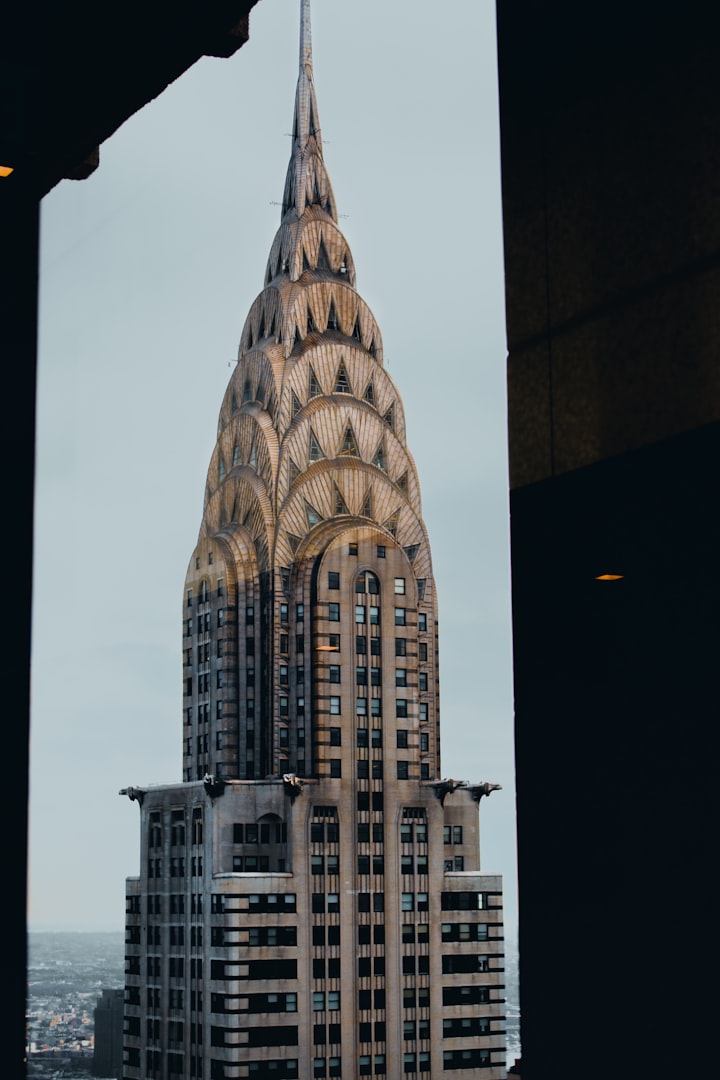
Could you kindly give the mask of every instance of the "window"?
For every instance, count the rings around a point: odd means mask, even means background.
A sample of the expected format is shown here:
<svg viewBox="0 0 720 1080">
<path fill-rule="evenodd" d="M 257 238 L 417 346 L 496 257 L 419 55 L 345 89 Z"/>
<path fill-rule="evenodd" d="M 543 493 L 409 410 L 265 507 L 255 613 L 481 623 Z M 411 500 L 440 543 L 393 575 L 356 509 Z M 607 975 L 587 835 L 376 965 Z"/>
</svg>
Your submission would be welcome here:
<svg viewBox="0 0 720 1080">
<path fill-rule="evenodd" d="M 371 775 L 372 779 L 383 779 L 383 763 L 380 761 L 373 761 L 371 768 Z"/>
<path fill-rule="evenodd" d="M 419 709 L 419 720 L 422 722 L 428 722 L 428 703 L 421 702 L 418 707 Z"/>
<path fill-rule="evenodd" d="M 358 555 L 358 543 L 349 543 L 348 548 L 348 555 Z"/>
<path fill-rule="evenodd" d="M 367 760 L 362 759 L 357 761 L 357 769 L 356 774 L 358 779 L 369 779 L 369 764 Z"/>
<path fill-rule="evenodd" d="M 426 613 L 418 613 L 418 630 L 422 632 L 427 631 L 427 618 Z"/>
<path fill-rule="evenodd" d="M 330 762 L 330 778 L 341 778 L 341 763 L 340 759 L 332 759 Z"/>
<path fill-rule="evenodd" d="M 428 691 L 428 677 L 426 672 L 419 672 L 419 691 L 424 692 Z"/>
<path fill-rule="evenodd" d="M 329 621 L 340 621 L 340 607 L 339 603 L 328 603 L 328 617 Z"/>
<path fill-rule="evenodd" d="M 330 746 L 341 746 L 341 728 L 337 727 L 332 727 L 329 732 L 330 738 Z"/>
<path fill-rule="evenodd" d="M 399 608 L 395 607 L 395 626 L 406 626 L 406 608 Z"/>
<path fill-rule="evenodd" d="M 407 669 L 399 669 L 395 668 L 395 683 L 396 687 L 407 687 Z"/>
<path fill-rule="evenodd" d="M 408 705 L 407 699 L 396 699 L 396 718 L 407 718 L 408 714 L 407 704 Z"/>
<path fill-rule="evenodd" d="M 396 734 L 396 744 L 397 748 L 406 749 L 408 746 L 408 729 L 397 729 Z"/>
<path fill-rule="evenodd" d="M 330 683 L 339 684 L 341 680 L 340 675 L 340 670 L 341 670 L 339 665 L 330 665 L 328 671 L 329 669 L 329 679 Z"/>
<path fill-rule="evenodd" d="M 368 746 L 368 732 L 367 728 L 358 728 L 356 732 L 356 743 L 357 747 L 363 748 Z"/>
<path fill-rule="evenodd" d="M 414 911 L 414 897 L 413 893 L 402 893 L 401 900 L 401 911 Z"/>
<path fill-rule="evenodd" d="M 427 752 L 429 749 L 429 736 L 425 731 L 420 734 L 420 752 Z"/>
<path fill-rule="evenodd" d="M 367 642 L 365 637 L 361 635 L 356 637 L 356 653 L 363 655 L 367 654 Z"/>
<path fill-rule="evenodd" d="M 335 590 L 340 588 L 340 576 L 339 572 L 330 571 L 328 574 L 328 589 Z"/>
<path fill-rule="evenodd" d="M 296 606 L 296 621 L 299 622 L 304 621 L 304 604 L 299 602 Z"/>
<path fill-rule="evenodd" d="M 396 577 L 394 580 L 394 591 L 396 595 L 405 595 L 405 577 Z"/>
<path fill-rule="evenodd" d="M 327 996 L 327 1006 L 329 1011 L 338 1011 L 340 1008 L 340 990 L 329 990 Z"/>
<path fill-rule="evenodd" d="M 377 558 L 386 558 L 386 547 L 383 545 L 377 545 Z"/>
<path fill-rule="evenodd" d="M 365 609 L 364 605 L 356 605 L 355 610 L 355 620 L 356 624 L 364 624 L 366 620 L 366 616 Z"/>
<path fill-rule="evenodd" d="M 357 666 L 356 669 L 356 684 L 365 686 L 367 683 L 367 666 Z"/>
<path fill-rule="evenodd" d="M 397 761 L 397 779 L 409 779 L 409 761 Z"/>
<path fill-rule="evenodd" d="M 329 710 L 331 715 L 339 715 L 341 710 L 340 709 L 340 696 L 331 696 L 329 700 Z"/>
<path fill-rule="evenodd" d="M 379 625 L 379 607 L 372 605 L 369 608 L 369 621 L 370 625 Z"/>
<path fill-rule="evenodd" d="M 356 700 L 356 714 L 359 716 L 367 716 L 367 698 L 363 697 L 358 697 Z"/>
<path fill-rule="evenodd" d="M 403 637 L 399 637 L 395 639 L 395 656 L 407 656 L 407 639 Z"/>
<path fill-rule="evenodd" d="M 319 992 L 315 991 L 312 996 L 313 1011 L 324 1011 L 325 1007 L 325 994 L 321 991 Z"/>
</svg>

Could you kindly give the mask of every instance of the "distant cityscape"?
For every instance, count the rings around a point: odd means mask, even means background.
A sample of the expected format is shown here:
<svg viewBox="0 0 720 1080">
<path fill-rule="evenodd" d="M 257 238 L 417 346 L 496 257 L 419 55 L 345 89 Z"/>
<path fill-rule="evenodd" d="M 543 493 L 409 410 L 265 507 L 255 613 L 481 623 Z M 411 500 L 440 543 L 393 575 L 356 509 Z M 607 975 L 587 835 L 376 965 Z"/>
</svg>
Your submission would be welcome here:
<svg viewBox="0 0 720 1080">
<path fill-rule="evenodd" d="M 27 1023 L 28 1057 L 27 1080 L 83 1080 L 92 1074 L 94 1050 L 94 1010 L 103 989 L 122 988 L 124 981 L 124 933 L 117 932 L 30 932 L 29 937 Z"/>
<path fill-rule="evenodd" d="M 27 1030 L 28 1048 L 27 1080 L 84 1080 L 93 1075 L 94 1038 L 94 1010 L 103 990 L 122 987 L 124 983 L 124 933 L 113 932 L 31 931 L 29 935 Z M 517 950 L 513 941 L 506 942 L 507 1060 L 509 1067 L 520 1055 L 518 965 Z"/>
</svg>

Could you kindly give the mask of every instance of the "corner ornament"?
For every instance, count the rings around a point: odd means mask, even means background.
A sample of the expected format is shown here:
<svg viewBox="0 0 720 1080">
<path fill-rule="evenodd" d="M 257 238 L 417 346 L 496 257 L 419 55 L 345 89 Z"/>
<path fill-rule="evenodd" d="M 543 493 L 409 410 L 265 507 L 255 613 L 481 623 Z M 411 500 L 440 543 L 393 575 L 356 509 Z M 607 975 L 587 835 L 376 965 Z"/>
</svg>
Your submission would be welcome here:
<svg viewBox="0 0 720 1080">
<path fill-rule="evenodd" d="M 225 781 L 213 774 L 206 773 L 203 778 L 204 787 L 207 794 L 211 799 L 221 796 L 224 792 L 226 785 Z"/>
<path fill-rule="evenodd" d="M 443 806 L 446 796 L 458 789 L 462 789 L 469 790 L 475 802 L 479 802 L 484 795 L 489 796 L 493 790 L 502 790 L 502 785 L 485 782 L 478 784 L 471 784 L 467 781 L 460 781 L 450 778 L 445 778 L 430 784 L 435 790 L 437 796 Z"/>
<path fill-rule="evenodd" d="M 135 787 L 128 787 L 126 788 L 120 789 L 119 793 L 121 796 L 125 795 L 132 801 L 137 801 L 141 807 L 145 794 L 143 789 Z"/>
<path fill-rule="evenodd" d="M 295 773 L 289 773 L 282 776 L 285 792 L 292 800 L 302 793 L 303 786 L 303 782 Z"/>
</svg>

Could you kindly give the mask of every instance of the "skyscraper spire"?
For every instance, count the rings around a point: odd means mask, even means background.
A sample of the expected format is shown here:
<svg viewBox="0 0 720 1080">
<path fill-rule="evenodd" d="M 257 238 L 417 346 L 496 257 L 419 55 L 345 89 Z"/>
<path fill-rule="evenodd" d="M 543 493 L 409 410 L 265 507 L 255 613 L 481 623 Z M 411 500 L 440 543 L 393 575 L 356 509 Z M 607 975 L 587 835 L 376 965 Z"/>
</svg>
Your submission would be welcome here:
<svg viewBox="0 0 720 1080">
<path fill-rule="evenodd" d="M 331 185 L 323 162 L 322 141 L 313 75 L 310 0 L 301 0 L 299 72 L 296 92 L 293 128 L 293 147 L 287 174 L 283 202 L 283 218 L 295 210 L 299 218 L 307 205 L 321 207 L 337 222 L 337 213 Z"/>
</svg>

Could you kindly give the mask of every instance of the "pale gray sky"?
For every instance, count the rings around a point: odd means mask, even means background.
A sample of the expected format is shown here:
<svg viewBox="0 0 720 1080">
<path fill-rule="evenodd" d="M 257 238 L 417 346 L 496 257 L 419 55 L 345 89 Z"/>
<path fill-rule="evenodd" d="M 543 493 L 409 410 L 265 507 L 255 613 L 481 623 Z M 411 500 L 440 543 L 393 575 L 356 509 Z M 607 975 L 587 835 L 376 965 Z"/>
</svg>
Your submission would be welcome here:
<svg viewBox="0 0 720 1080">
<path fill-rule="evenodd" d="M 200 525 L 205 477 L 223 393 L 248 309 L 261 289 L 266 260 L 279 220 L 297 70 L 299 5 L 296 0 L 262 0 L 251 15 L 251 40 L 230 60 L 204 58 L 102 145 L 100 169 L 84 183 L 64 181 L 43 200 L 31 754 L 30 924 L 123 928 L 125 877 L 139 871 L 138 809 L 116 793 L 123 786 L 181 780 L 181 603 L 185 570 Z M 514 934 L 516 897 L 503 279 L 494 2 L 487 0 L 313 0 L 314 67 L 327 164 L 358 274 L 358 288 L 382 327 L 387 367 L 404 398 L 409 445 L 418 467 L 439 595 L 442 775 L 501 783 L 504 790 L 481 802 L 482 867 L 505 875 L 508 930 Z"/>
</svg>

